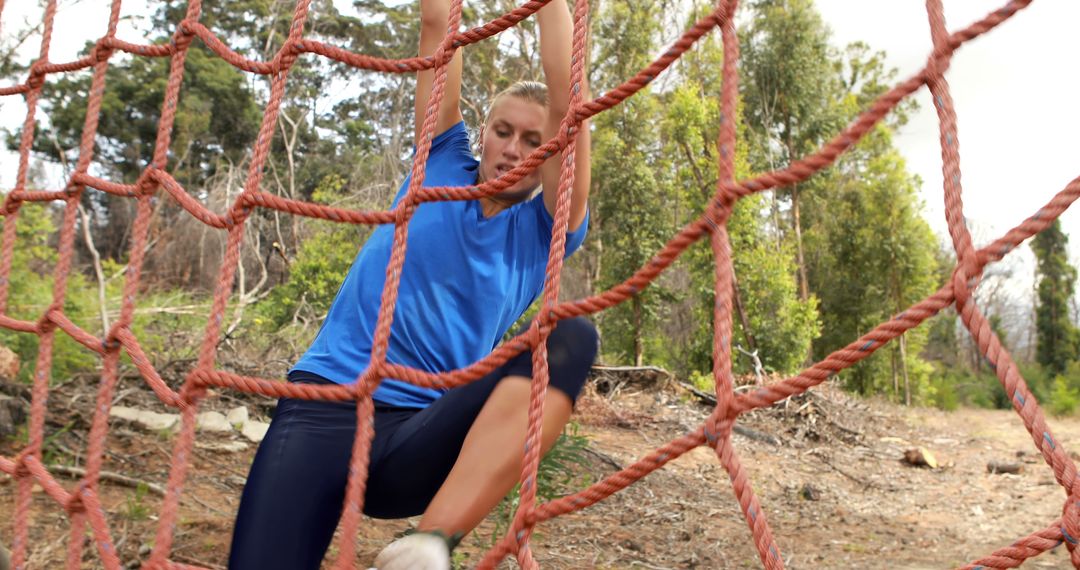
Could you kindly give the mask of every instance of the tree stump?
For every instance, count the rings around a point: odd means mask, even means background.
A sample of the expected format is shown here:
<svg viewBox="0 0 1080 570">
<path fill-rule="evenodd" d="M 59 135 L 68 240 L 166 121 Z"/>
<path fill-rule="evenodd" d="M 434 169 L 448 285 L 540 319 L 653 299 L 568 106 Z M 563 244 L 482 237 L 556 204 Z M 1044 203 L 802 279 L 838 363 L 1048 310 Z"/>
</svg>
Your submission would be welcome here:
<svg viewBox="0 0 1080 570">
<path fill-rule="evenodd" d="M 20 397 L 14 397 L 5 393 L 5 388 L 7 387 L 4 383 L 0 383 L 0 441 L 3 441 L 17 433 L 19 429 L 25 422 L 29 405 L 27 401 Z"/>
<path fill-rule="evenodd" d="M 14 382 L 19 369 L 19 360 L 16 354 L 0 344 L 0 442 L 15 434 L 26 419 L 29 408 L 30 392 L 26 387 Z M 4 570 L 4 566 L 0 565 L 0 570 Z"/>
</svg>

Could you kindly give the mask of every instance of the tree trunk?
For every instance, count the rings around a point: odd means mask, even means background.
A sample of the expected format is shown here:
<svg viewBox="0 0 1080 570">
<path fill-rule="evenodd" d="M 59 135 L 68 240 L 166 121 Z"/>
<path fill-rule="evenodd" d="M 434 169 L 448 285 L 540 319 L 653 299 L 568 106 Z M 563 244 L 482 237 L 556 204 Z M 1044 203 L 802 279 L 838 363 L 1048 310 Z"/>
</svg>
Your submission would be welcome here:
<svg viewBox="0 0 1080 570">
<path fill-rule="evenodd" d="M 774 189 L 771 193 L 771 216 L 773 221 L 774 231 L 774 240 L 775 250 L 778 252 L 782 250 L 782 234 L 783 236 L 782 226 L 780 220 L 780 210 L 778 189 Z"/>
<path fill-rule="evenodd" d="M 805 302 L 809 299 L 808 281 L 802 241 L 799 193 L 798 184 L 791 186 L 793 227 L 796 240 L 796 247 L 797 265 L 799 282 L 800 300 Z"/>
<path fill-rule="evenodd" d="M 642 314 L 642 306 L 640 298 L 637 294 L 632 297 L 633 319 L 634 319 L 633 330 L 634 358 L 635 366 L 642 366 L 643 360 L 643 337 Z"/>
<path fill-rule="evenodd" d="M 900 364 L 904 385 L 904 390 L 905 406 L 911 406 L 911 394 L 909 377 L 906 362 L 906 335 L 901 334 L 899 338 Z"/>
<path fill-rule="evenodd" d="M 745 311 L 741 299 L 741 294 L 738 285 L 737 277 L 733 275 L 732 279 L 734 307 L 739 317 L 743 335 L 747 344 L 747 350 L 752 353 L 757 352 L 756 341 L 754 337 Z"/>
<path fill-rule="evenodd" d="M 890 352 L 890 365 L 892 385 L 892 395 L 894 399 L 900 395 L 899 380 L 897 361 L 897 351 L 895 346 Z"/>
</svg>

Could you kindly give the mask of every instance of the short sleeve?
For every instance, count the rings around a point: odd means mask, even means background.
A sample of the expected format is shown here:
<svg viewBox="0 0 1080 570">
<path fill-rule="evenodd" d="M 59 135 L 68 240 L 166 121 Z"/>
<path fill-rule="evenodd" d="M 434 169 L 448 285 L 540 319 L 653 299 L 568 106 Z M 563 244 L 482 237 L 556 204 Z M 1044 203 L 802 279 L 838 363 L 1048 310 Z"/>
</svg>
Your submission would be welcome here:
<svg viewBox="0 0 1080 570">
<path fill-rule="evenodd" d="M 470 148 L 468 132 L 463 121 L 459 121 L 442 133 L 438 134 L 432 141 L 426 166 L 427 176 L 426 182 L 432 180 L 432 173 L 458 165 L 466 167 L 475 161 Z M 393 205 L 397 204 L 408 188 L 411 178 L 411 174 L 406 177 L 394 198 Z M 415 144 L 407 166 L 411 172 L 412 160 L 416 157 L 416 150 Z"/>
<path fill-rule="evenodd" d="M 546 243 L 551 239 L 554 223 L 553 217 L 545 206 L 542 193 L 538 193 L 524 206 L 533 212 L 537 220 L 537 227 L 540 233 L 540 238 Z M 582 245 L 587 234 L 590 217 L 590 213 L 587 209 L 585 217 L 579 227 L 573 231 L 566 234 L 566 246 L 565 257 L 569 258 Z"/>
</svg>

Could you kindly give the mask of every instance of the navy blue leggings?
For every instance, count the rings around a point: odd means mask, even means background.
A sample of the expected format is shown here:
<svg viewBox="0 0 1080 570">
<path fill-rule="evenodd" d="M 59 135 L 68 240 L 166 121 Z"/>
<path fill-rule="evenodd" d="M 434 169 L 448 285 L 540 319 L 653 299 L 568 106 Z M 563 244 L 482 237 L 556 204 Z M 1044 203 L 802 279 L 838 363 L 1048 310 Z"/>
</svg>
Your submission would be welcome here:
<svg viewBox="0 0 1080 570">
<path fill-rule="evenodd" d="M 229 565 L 231 570 L 318 569 L 338 523 L 343 504 L 356 425 L 356 408 L 353 402 L 328 402 L 280 398 L 271 425 L 257 452 L 243 492 L 234 529 Z M 449 391 L 425 409 L 377 405 L 363 513 L 374 518 L 402 518 L 422 514 L 450 472 L 470 428 L 497 383 L 508 376 L 532 377 L 531 352 L 526 351 L 477 381 Z M 551 385 L 576 401 L 597 351 L 597 332 L 587 320 L 577 318 L 560 321 L 547 342 Z M 294 372 L 288 379 L 293 382 L 330 383 L 310 373 Z"/>
</svg>

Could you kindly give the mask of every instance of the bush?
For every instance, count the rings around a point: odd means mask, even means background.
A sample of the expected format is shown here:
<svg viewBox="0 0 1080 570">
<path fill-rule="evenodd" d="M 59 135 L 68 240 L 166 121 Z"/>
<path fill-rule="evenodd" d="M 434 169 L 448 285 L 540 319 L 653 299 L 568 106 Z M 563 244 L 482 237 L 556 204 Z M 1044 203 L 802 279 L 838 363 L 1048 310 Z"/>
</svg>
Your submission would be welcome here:
<svg viewBox="0 0 1080 570">
<path fill-rule="evenodd" d="M 52 207 L 29 204 L 21 208 L 18 214 L 14 258 L 9 276 L 8 315 L 23 320 L 38 321 L 52 303 L 55 267 L 59 258 L 54 243 L 56 229 L 53 219 L 55 212 Z M 75 341 L 65 333 L 59 330 L 54 333 L 54 341 L 51 374 L 52 378 L 65 378 L 78 371 L 92 367 L 96 361 L 96 355 Z M 1 329 L 0 343 L 14 351 L 20 359 L 20 369 L 17 379 L 30 383 L 38 358 L 39 338 L 36 334 Z M 78 323 L 88 311 L 80 291 L 86 291 L 87 284 L 80 274 L 73 273 L 68 277 L 67 291 L 63 311 L 69 318 Z M 0 221 L 0 228 L 12 219 L 8 217 Z"/>
<path fill-rule="evenodd" d="M 338 291 L 369 229 L 363 226 L 322 221 L 310 222 L 312 230 L 303 241 L 289 269 L 289 280 L 276 288 L 256 306 L 256 323 L 275 331 L 294 322 L 319 320 L 324 316 Z M 315 202 L 336 203 L 345 182 L 337 177 L 329 177 L 323 180 L 313 195 Z"/>
<path fill-rule="evenodd" d="M 1070 415 L 1074 413 L 1080 400 L 1080 391 L 1070 386 L 1065 377 L 1061 375 L 1057 375 L 1054 379 L 1049 406 L 1050 411 L 1053 415 L 1058 416 Z"/>
<path fill-rule="evenodd" d="M 589 440 L 578 432 L 577 423 L 570 423 L 547 454 L 542 457 L 538 467 L 537 498 L 540 502 L 550 501 L 564 494 L 567 489 L 576 483 L 589 484 L 591 478 L 587 475 L 582 476 L 579 471 L 588 464 L 585 455 Z M 496 507 L 492 513 L 495 524 L 490 538 L 492 546 L 509 530 L 519 503 L 519 483 Z"/>
</svg>

